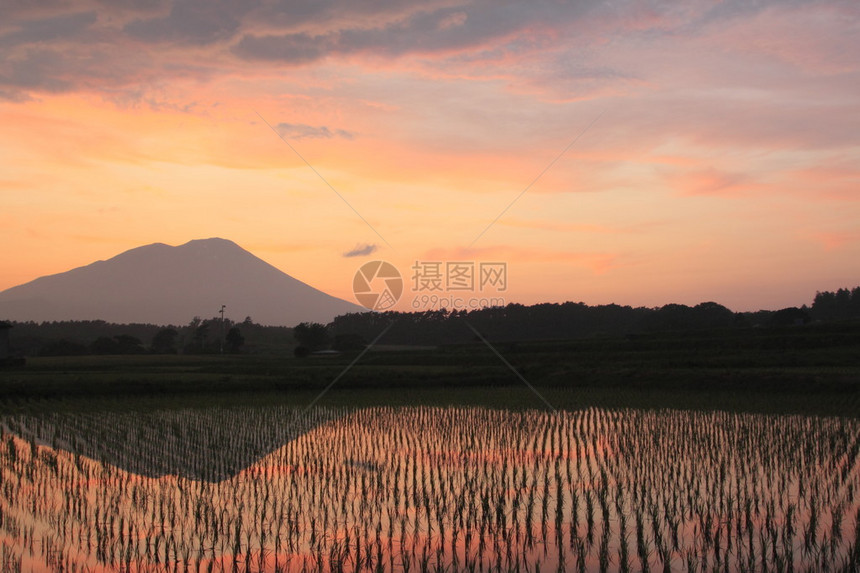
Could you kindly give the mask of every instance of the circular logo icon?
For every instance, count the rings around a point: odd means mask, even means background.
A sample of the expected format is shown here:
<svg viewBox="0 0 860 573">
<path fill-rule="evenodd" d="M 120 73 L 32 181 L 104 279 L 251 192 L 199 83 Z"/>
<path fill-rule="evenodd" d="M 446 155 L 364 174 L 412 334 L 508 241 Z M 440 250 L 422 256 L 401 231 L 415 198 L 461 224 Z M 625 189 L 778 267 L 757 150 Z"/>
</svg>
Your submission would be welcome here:
<svg viewBox="0 0 860 573">
<path fill-rule="evenodd" d="M 398 270 L 390 263 L 378 260 L 365 263 L 356 272 L 353 282 L 353 292 L 356 299 L 361 305 L 371 310 L 382 311 L 390 308 L 396 304 L 402 294 L 403 288 L 403 280 Z"/>
</svg>

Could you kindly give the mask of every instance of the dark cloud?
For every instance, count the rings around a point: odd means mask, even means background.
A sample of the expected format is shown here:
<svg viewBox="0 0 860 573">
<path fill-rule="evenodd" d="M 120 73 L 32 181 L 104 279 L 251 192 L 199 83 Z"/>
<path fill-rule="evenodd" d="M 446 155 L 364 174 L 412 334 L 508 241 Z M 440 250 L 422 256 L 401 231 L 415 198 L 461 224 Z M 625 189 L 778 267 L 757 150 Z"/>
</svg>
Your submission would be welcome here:
<svg viewBox="0 0 860 573">
<path fill-rule="evenodd" d="M 169 0 L 94 0 L 103 8 L 118 8 L 128 12 L 153 12 L 164 8 L 169 5 Z"/>
<path fill-rule="evenodd" d="M 288 29 L 296 27 L 306 23 L 330 18 L 337 8 L 338 2 L 331 0 L 279 0 L 264 3 L 251 17 L 254 21 Z M 347 6 L 339 7 L 348 10 Z"/>
<path fill-rule="evenodd" d="M 503 0 L 428 0 L 424 2 L 365 0 L 83 0 L 79 2 L 0 0 L 0 97 L 21 99 L 20 91 L 64 91 L 97 86 L 101 89 L 124 89 L 134 84 L 165 80 L 188 73 L 189 68 L 210 68 L 252 61 L 272 64 L 299 65 L 358 53 L 390 58 L 413 54 L 425 57 L 425 65 L 455 69 L 462 59 L 474 58 L 493 73 L 511 71 L 511 56 L 530 55 L 576 43 L 602 45 L 626 35 L 649 34 L 654 38 L 687 32 L 703 23 L 746 18 L 752 13 L 785 5 L 783 0 L 727 1 L 715 6 L 710 2 L 668 3 L 663 0 L 584 0 L 576 2 L 541 0 L 526 3 Z M 560 54 L 571 62 L 548 72 L 572 83 L 569 90 L 582 91 L 582 79 L 614 79 L 622 71 L 592 63 L 586 65 Z M 174 46 L 206 47 L 200 50 L 175 51 Z M 542 65 L 537 56 L 526 62 L 532 68 Z M 785 0 L 790 8 L 807 0 Z M 498 54 L 491 62 L 481 61 L 486 54 Z M 818 3 L 825 6 L 839 4 L 842 0 Z"/>
<path fill-rule="evenodd" d="M 539 25 L 551 26 L 579 19 L 593 8 L 590 2 L 562 5 L 553 2 L 535 3 L 511 3 L 478 2 L 461 6 L 433 8 L 405 14 L 403 18 L 394 19 L 376 27 L 355 24 L 339 26 L 326 33 L 314 35 L 299 33 L 257 35 L 250 33 L 244 34 L 233 50 L 241 58 L 271 61 L 275 60 L 290 64 L 305 63 L 332 54 L 346 54 L 367 52 L 390 56 L 424 52 L 449 52 L 477 47 L 493 40 L 508 39 L 513 40 L 517 34 Z"/>
<path fill-rule="evenodd" d="M 139 51 L 127 53 L 120 59 L 110 46 L 78 47 L 65 50 L 27 46 L 14 51 L 6 60 L 0 60 L 0 98 L 15 101 L 25 101 L 37 92 L 58 93 L 86 89 L 95 89 L 103 96 L 113 100 L 115 95 L 152 90 L 153 82 L 160 78 L 160 71 L 146 54 Z M 172 73 L 188 75 L 199 72 L 187 65 L 177 69 Z"/>
<path fill-rule="evenodd" d="M 712 4 L 705 9 L 699 17 L 693 20 L 693 25 L 703 25 L 726 20 L 751 17 L 769 8 L 774 7 L 791 9 L 807 5 L 821 4 L 820 0 L 760 0 L 756 1 L 742 0 L 724 0 Z M 847 6 L 852 0 L 847 2 L 842 1 Z"/>
<path fill-rule="evenodd" d="M 355 247 L 351 250 L 347 252 L 343 253 L 343 257 L 349 258 L 353 257 L 366 256 L 371 254 L 375 252 L 379 247 L 375 244 L 360 244 Z"/>
<path fill-rule="evenodd" d="M 412 13 L 423 11 L 431 11 L 442 6 L 451 5 L 449 0 L 427 0 L 417 3 L 412 0 L 363 0 L 359 1 L 345 0 L 276 0 L 263 2 L 260 7 L 248 15 L 247 21 L 252 31 L 258 24 L 277 29 L 284 33 L 294 32 L 312 27 L 316 29 L 341 30 L 368 27 L 382 27 L 388 22 L 405 20 Z"/>
<path fill-rule="evenodd" d="M 0 89 L 0 100 L 4 100 L 9 101 L 20 103 L 21 102 L 31 101 L 33 98 L 26 91 L 20 90 L 15 89 L 11 90 Z"/>
<path fill-rule="evenodd" d="M 6 87 L 12 95 L 11 100 L 27 100 L 26 96 L 20 93 L 20 90 L 34 90 L 52 92 L 58 92 L 63 91 L 71 87 L 71 82 L 64 78 L 62 72 L 66 67 L 66 61 L 64 57 L 56 52 L 48 50 L 34 50 L 28 50 L 21 56 L 12 57 L 0 63 L 0 86 Z"/>
<path fill-rule="evenodd" d="M 192 45 L 205 45 L 232 38 L 241 25 L 242 17 L 256 6 L 257 2 L 235 2 L 228 0 L 178 0 L 173 3 L 168 16 L 134 20 L 125 26 L 124 31 L 133 38 L 150 43 L 168 42 Z"/>
<path fill-rule="evenodd" d="M 0 36 L 0 47 L 10 47 L 22 44 L 43 43 L 78 37 L 93 24 L 97 21 L 97 16 L 95 12 L 82 12 L 78 13 L 67 14 L 41 19 L 26 20 L 17 25 L 17 29 Z"/>
<path fill-rule="evenodd" d="M 303 124 L 279 123 L 276 127 L 279 134 L 283 137 L 289 139 L 320 138 L 325 138 L 340 137 L 350 139 L 354 137 L 352 133 L 341 129 L 330 129 L 326 126 L 314 126 Z"/>
<path fill-rule="evenodd" d="M 312 36 L 301 33 L 295 34 L 257 36 L 245 35 L 233 49 L 234 54 L 242 58 L 252 60 L 276 61 L 294 65 L 312 62 L 320 59 L 334 48 L 334 38 L 330 36 Z"/>
<path fill-rule="evenodd" d="M 32 98 L 28 92 L 60 92 L 73 90 L 93 74 L 88 71 L 98 57 L 99 49 L 91 44 L 101 37 L 98 28 L 96 11 L 62 12 L 59 8 L 55 14 L 46 9 L 46 14 L 39 18 L 22 9 L 16 11 L 22 18 L 4 22 L 7 31 L 0 36 L 0 50 L 4 51 L 0 62 L 0 99 L 15 101 L 26 101 Z"/>
<path fill-rule="evenodd" d="M 485 3 L 418 13 L 403 22 L 394 23 L 382 28 L 345 30 L 340 36 L 339 49 L 344 52 L 369 50 L 390 55 L 399 55 L 411 52 L 425 52 L 459 50 L 481 45 L 491 40 L 505 37 L 525 28 L 539 20 L 540 11 L 531 4 L 499 4 L 491 9 Z M 568 20 L 573 10 L 561 8 L 555 16 L 558 21 Z"/>
</svg>

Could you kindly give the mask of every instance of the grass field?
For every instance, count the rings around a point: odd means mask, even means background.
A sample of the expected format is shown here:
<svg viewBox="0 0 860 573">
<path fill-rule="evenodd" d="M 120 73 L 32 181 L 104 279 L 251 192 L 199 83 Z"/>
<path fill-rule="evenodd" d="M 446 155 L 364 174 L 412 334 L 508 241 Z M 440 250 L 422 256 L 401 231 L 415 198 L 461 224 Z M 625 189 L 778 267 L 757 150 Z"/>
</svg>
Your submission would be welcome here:
<svg viewBox="0 0 860 573">
<path fill-rule="evenodd" d="M 860 409 L 860 329 L 855 324 L 791 329 L 700 332 L 619 338 L 494 344 L 500 355 L 555 408 L 616 407 L 719 409 L 765 412 L 815 413 L 856 416 Z M 373 349 L 359 357 L 357 353 L 299 359 L 290 354 L 90 356 L 28 359 L 27 367 L 0 371 L 0 392 L 7 407 L 46 398 L 85 403 L 96 398 L 177 399 L 182 403 L 210 403 L 214 401 L 273 401 L 298 405 L 311 402 L 336 380 L 322 398 L 321 404 L 400 405 L 478 405 L 509 408 L 546 407 L 542 400 L 488 347 L 478 342 L 437 348 Z"/>
<path fill-rule="evenodd" d="M 355 355 L 298 359 L 291 356 L 257 355 L 90 356 L 67 358 L 32 358 L 25 368 L 0 372 L 0 388 L 6 407 L 47 399 L 86 404 L 95 399 L 120 404 L 131 398 L 139 402 L 194 404 L 222 401 L 273 401 L 298 405 L 309 403 L 337 378 L 321 404 L 400 405 L 478 405 L 509 408 L 546 407 L 541 400 L 498 357 L 481 344 L 438 350 L 368 352 L 349 369 Z M 802 353 L 771 352 L 750 357 L 746 351 L 732 354 L 718 350 L 662 351 L 604 347 L 595 350 L 593 341 L 574 343 L 552 343 L 498 347 L 505 359 L 556 408 L 619 407 L 717 409 L 765 412 L 812 413 L 855 416 L 860 410 L 860 366 L 855 364 L 860 352 L 850 347 Z"/>
</svg>

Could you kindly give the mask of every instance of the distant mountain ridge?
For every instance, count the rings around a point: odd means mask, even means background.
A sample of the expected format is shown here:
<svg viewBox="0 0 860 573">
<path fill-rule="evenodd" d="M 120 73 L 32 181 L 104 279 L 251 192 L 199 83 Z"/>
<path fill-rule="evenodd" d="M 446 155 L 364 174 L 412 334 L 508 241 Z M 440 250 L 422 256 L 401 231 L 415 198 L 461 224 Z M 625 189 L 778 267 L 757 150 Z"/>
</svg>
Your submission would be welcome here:
<svg viewBox="0 0 860 573">
<path fill-rule="evenodd" d="M 224 303 L 227 314 L 236 321 L 250 315 L 258 324 L 293 326 L 304 321 L 328 323 L 337 315 L 366 310 L 360 306 L 329 295 L 294 278 L 230 241 L 218 237 L 191 241 L 179 246 L 156 243 L 131 249 L 110 259 L 41 278 L 0 292 L 0 318 L 20 321 L 91 320 L 98 319 L 117 323 L 186 324 L 195 316 L 208 318 L 216 315 Z"/>
</svg>

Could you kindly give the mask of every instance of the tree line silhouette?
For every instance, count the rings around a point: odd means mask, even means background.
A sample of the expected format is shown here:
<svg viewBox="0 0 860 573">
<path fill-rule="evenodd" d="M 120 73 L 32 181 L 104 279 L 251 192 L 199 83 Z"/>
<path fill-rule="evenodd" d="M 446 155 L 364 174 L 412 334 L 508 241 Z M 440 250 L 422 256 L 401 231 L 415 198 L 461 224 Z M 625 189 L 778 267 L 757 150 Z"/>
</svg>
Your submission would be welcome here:
<svg viewBox="0 0 860 573">
<path fill-rule="evenodd" d="M 834 292 L 818 292 L 815 297 L 812 307 L 812 311 L 814 318 L 825 321 L 841 320 L 846 319 L 860 319 L 860 285 L 850 290 L 845 287 Z"/>
<path fill-rule="evenodd" d="M 280 352 L 299 347 L 298 356 L 322 349 L 351 351 L 360 349 L 388 328 L 377 344 L 434 346 L 472 342 L 478 339 L 475 330 L 488 340 L 503 342 L 600 337 L 634 337 L 654 332 L 799 326 L 815 322 L 860 320 L 860 291 L 859 287 L 817 292 L 811 306 L 791 307 L 775 311 L 735 312 L 715 302 L 706 302 L 693 306 L 670 304 L 655 308 L 623 306 L 615 304 L 591 306 L 572 302 L 528 305 L 517 304 L 466 311 L 433 310 L 421 312 L 352 313 L 336 317 L 330 324 L 303 323 L 294 327 L 266 326 L 254 323 L 249 316 L 241 323 L 217 317 L 206 319 L 196 317 L 185 326 L 142 324 L 114 324 L 103 321 L 12 322 L 14 328 L 13 345 L 19 353 L 29 356 L 169 354 L 181 353 L 192 354 L 255 352 Z"/>
<path fill-rule="evenodd" d="M 591 306 L 581 303 L 544 303 L 527 306 L 513 303 L 505 306 L 465 311 L 434 310 L 422 312 L 353 313 L 336 317 L 326 328 L 336 349 L 338 339 L 359 337 L 366 342 L 372 340 L 387 327 L 388 331 L 378 340 L 378 344 L 419 345 L 440 345 L 470 342 L 479 338 L 475 330 L 488 340 L 504 342 L 595 337 L 632 336 L 663 331 L 686 331 L 743 328 L 772 328 L 798 326 L 815 322 L 860 319 L 860 286 L 852 290 L 842 289 L 835 292 L 818 292 L 811 307 L 790 307 L 774 311 L 735 312 L 715 302 L 706 302 L 693 306 L 670 304 L 655 308 L 623 306 L 615 304 Z"/>
<path fill-rule="evenodd" d="M 254 323 L 249 316 L 241 323 L 217 317 L 206 319 L 196 317 L 185 326 L 144 324 L 116 324 L 98 320 L 87 321 L 13 322 L 14 332 L 13 345 L 19 353 L 29 356 L 133 355 L 154 354 L 196 354 L 237 353 L 247 351 L 266 351 L 291 345 L 293 340 L 292 329 L 287 327 L 267 326 Z"/>
</svg>

